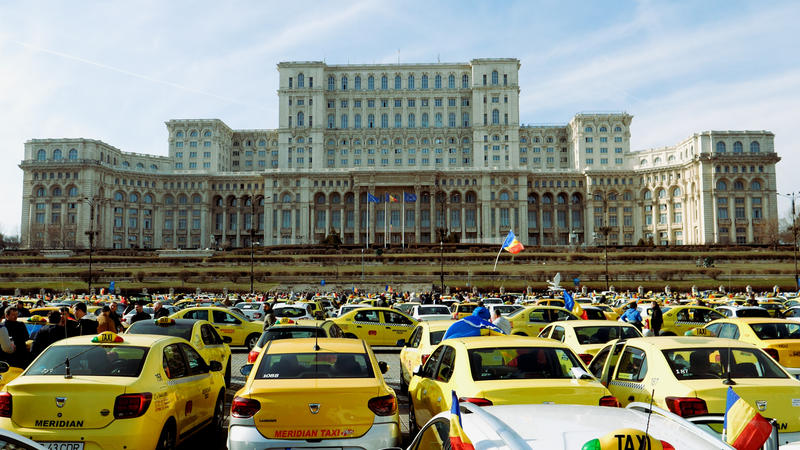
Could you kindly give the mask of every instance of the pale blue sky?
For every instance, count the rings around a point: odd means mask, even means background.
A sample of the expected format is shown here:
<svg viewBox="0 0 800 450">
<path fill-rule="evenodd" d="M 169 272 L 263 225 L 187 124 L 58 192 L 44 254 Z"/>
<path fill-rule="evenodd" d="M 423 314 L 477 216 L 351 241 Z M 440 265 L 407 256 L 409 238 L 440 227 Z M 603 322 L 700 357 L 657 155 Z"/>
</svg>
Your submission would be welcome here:
<svg viewBox="0 0 800 450">
<path fill-rule="evenodd" d="M 102 140 L 125 151 L 167 155 L 165 120 L 187 118 L 219 118 L 235 129 L 274 128 L 277 124 L 277 62 L 293 60 L 324 60 L 330 63 L 389 63 L 400 62 L 459 62 L 481 57 L 515 57 L 520 59 L 520 111 L 522 123 L 565 123 L 577 112 L 591 110 L 623 110 L 633 115 L 631 146 L 634 150 L 675 144 L 697 131 L 729 129 L 769 130 L 775 133 L 776 150 L 783 159 L 778 166 L 778 191 L 800 190 L 798 143 L 790 136 L 798 130 L 800 97 L 800 2 L 686 1 L 567 2 L 563 1 L 481 2 L 420 1 L 390 2 L 143 1 L 13 2 L 0 0 L 0 185 L 0 232 L 18 233 L 20 220 L 23 143 L 30 138 L 84 137 Z M 788 210 L 789 201 L 781 199 L 781 211 Z"/>
</svg>

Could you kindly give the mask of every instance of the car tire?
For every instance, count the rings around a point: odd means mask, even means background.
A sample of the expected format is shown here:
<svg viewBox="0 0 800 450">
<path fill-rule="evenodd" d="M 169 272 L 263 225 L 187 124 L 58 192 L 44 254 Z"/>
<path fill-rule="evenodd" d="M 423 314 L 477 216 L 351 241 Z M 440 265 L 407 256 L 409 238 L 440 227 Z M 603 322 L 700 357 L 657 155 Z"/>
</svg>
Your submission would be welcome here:
<svg viewBox="0 0 800 450">
<path fill-rule="evenodd" d="M 174 450 L 176 445 L 176 437 L 175 426 L 173 422 L 169 421 L 164 426 L 159 436 L 158 442 L 155 450 Z"/>
<path fill-rule="evenodd" d="M 208 442 L 213 448 L 217 448 L 221 445 L 224 446 L 223 439 L 226 435 L 224 428 L 225 415 L 224 400 L 225 391 L 221 390 L 218 394 L 211 422 L 207 426 L 207 436 Z"/>
<path fill-rule="evenodd" d="M 416 422 L 416 418 L 415 411 L 412 399 L 409 396 L 409 411 L 408 415 L 409 419 L 409 440 L 413 441 L 416 436 L 419 432 L 419 427 Z"/>
<path fill-rule="evenodd" d="M 400 392 L 404 394 L 408 394 L 408 383 L 406 382 L 402 373 L 402 369 L 401 368 L 400 379 Z"/>
<path fill-rule="evenodd" d="M 253 333 L 247 337 L 245 341 L 245 345 L 248 349 L 248 351 L 252 350 L 254 348 L 257 343 L 260 336 L 259 334 Z"/>
<path fill-rule="evenodd" d="M 231 357 L 229 357 L 224 377 L 225 387 L 228 388 L 230 387 L 231 381 L 232 368 L 231 367 Z"/>
<path fill-rule="evenodd" d="M 672 332 L 668 331 L 666 332 L 662 332 L 661 331 L 660 336 L 676 336 L 676 334 Z"/>
</svg>

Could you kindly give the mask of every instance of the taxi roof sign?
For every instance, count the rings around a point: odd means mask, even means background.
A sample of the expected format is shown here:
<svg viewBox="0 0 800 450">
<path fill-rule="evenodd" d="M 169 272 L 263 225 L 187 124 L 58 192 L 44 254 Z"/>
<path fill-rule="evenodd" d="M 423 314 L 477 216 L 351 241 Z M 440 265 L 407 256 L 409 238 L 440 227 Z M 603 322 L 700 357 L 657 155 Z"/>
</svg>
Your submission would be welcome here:
<svg viewBox="0 0 800 450">
<path fill-rule="evenodd" d="M 666 450 L 675 450 L 671 444 L 653 437 L 641 430 L 630 428 L 626 428 L 613 431 L 601 437 L 587 442 L 583 445 L 582 450 L 606 450 L 629 449 Z"/>
<path fill-rule="evenodd" d="M 173 325 L 176 323 L 175 319 L 168 317 L 162 317 L 154 320 L 154 323 L 161 326 L 166 326 Z"/>
<path fill-rule="evenodd" d="M 120 343 L 125 342 L 123 338 L 115 333 L 110 331 L 106 331 L 99 334 L 92 339 L 91 343 Z"/>
<path fill-rule="evenodd" d="M 296 322 L 291 319 L 287 317 L 282 317 L 281 319 L 277 321 L 277 324 L 295 324 Z"/>
<path fill-rule="evenodd" d="M 34 315 L 27 319 L 29 323 L 46 323 L 47 321 L 48 320 L 44 317 L 39 315 Z"/>
</svg>

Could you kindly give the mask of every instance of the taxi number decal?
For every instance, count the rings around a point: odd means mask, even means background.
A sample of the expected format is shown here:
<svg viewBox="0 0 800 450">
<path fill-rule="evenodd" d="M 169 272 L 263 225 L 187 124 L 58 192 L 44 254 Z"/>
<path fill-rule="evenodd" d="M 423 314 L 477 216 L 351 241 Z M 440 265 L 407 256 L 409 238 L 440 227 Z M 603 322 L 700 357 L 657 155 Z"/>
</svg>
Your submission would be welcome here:
<svg viewBox="0 0 800 450">
<path fill-rule="evenodd" d="M 224 329 L 220 329 L 221 332 L 226 333 L 234 333 L 234 330 Z"/>
<path fill-rule="evenodd" d="M 166 392 L 156 393 L 155 397 L 154 406 L 156 411 L 161 411 L 169 408 L 169 402 L 168 397 Z"/>
<path fill-rule="evenodd" d="M 354 433 L 354 429 L 320 429 L 318 430 L 276 430 L 275 435 L 276 438 L 323 438 L 340 437 L 348 436 Z"/>
<path fill-rule="evenodd" d="M 263 376 L 263 378 L 279 378 L 279 374 L 277 373 L 265 373 Z"/>
</svg>

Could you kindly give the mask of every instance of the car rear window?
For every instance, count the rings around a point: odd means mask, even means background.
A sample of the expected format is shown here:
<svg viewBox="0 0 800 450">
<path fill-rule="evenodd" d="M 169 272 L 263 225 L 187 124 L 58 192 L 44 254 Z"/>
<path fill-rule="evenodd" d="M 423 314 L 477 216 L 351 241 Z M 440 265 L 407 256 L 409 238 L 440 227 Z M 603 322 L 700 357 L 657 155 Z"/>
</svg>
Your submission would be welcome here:
<svg viewBox="0 0 800 450">
<path fill-rule="evenodd" d="M 268 341 L 288 339 L 319 337 L 328 337 L 323 329 L 311 327 L 273 327 L 266 330 L 261 336 L 257 345 L 263 348 Z"/>
<path fill-rule="evenodd" d="M 730 367 L 731 378 L 787 378 L 786 374 L 780 369 L 773 359 L 757 349 L 737 348 L 686 348 L 666 350 L 662 351 L 675 377 L 679 380 L 708 379 L 725 379 L 728 375 L 728 367 Z"/>
<path fill-rule="evenodd" d="M 305 308 L 293 307 L 283 307 L 281 308 L 277 308 L 273 311 L 276 317 L 288 317 L 292 318 L 301 317 L 307 315 L 307 311 Z"/>
<path fill-rule="evenodd" d="M 571 351 L 567 349 L 548 347 L 521 347 L 517 348 L 488 348 L 472 349 L 468 351 L 469 359 L 473 380 L 477 381 L 511 379 L 568 379 L 575 378 L 573 368 L 583 370 L 580 363 Z"/>
<path fill-rule="evenodd" d="M 262 305 L 257 303 L 239 303 L 234 306 L 242 310 L 260 310 Z"/>
<path fill-rule="evenodd" d="M 319 353 L 265 354 L 262 360 L 255 378 L 260 379 L 306 379 L 329 378 L 374 378 L 372 366 L 366 354 L 362 353 Z"/>
<path fill-rule="evenodd" d="M 450 313 L 449 309 L 445 306 L 441 305 L 442 306 L 420 306 L 417 312 L 421 315 L 425 315 L 440 314 L 449 315 Z"/>
<path fill-rule="evenodd" d="M 800 338 L 800 323 L 751 323 L 750 326 L 759 339 L 763 340 L 782 339 L 796 339 Z"/>
<path fill-rule="evenodd" d="M 440 343 L 446 331 L 447 330 L 443 330 L 441 331 L 434 331 L 430 333 L 430 337 L 431 345 L 436 345 Z"/>
<path fill-rule="evenodd" d="M 159 325 L 150 320 L 142 320 L 133 324 L 128 328 L 127 333 L 134 334 L 152 334 L 179 337 L 191 341 L 192 328 L 194 324 L 183 324 Z"/>
<path fill-rule="evenodd" d="M 457 309 L 458 313 L 472 313 L 477 306 L 478 305 L 457 305 Z"/>
<path fill-rule="evenodd" d="M 767 318 L 771 316 L 768 311 L 764 309 L 750 308 L 746 309 L 741 309 L 735 312 L 737 317 L 746 317 Z"/>
<path fill-rule="evenodd" d="M 122 345 L 72 345 L 54 346 L 50 345 L 38 359 L 29 366 L 25 373 L 27 375 L 58 375 L 62 376 L 66 374 L 66 361 L 69 357 L 69 369 L 71 375 L 94 376 L 138 377 L 142 370 L 149 349 L 145 347 L 137 347 Z"/>
<path fill-rule="evenodd" d="M 575 327 L 575 333 L 578 340 L 579 344 L 583 345 L 588 344 L 602 344 L 614 339 L 618 339 L 621 335 L 625 338 L 630 338 L 641 337 L 641 335 L 634 327 L 612 326 L 587 326 L 585 327 Z"/>
</svg>

